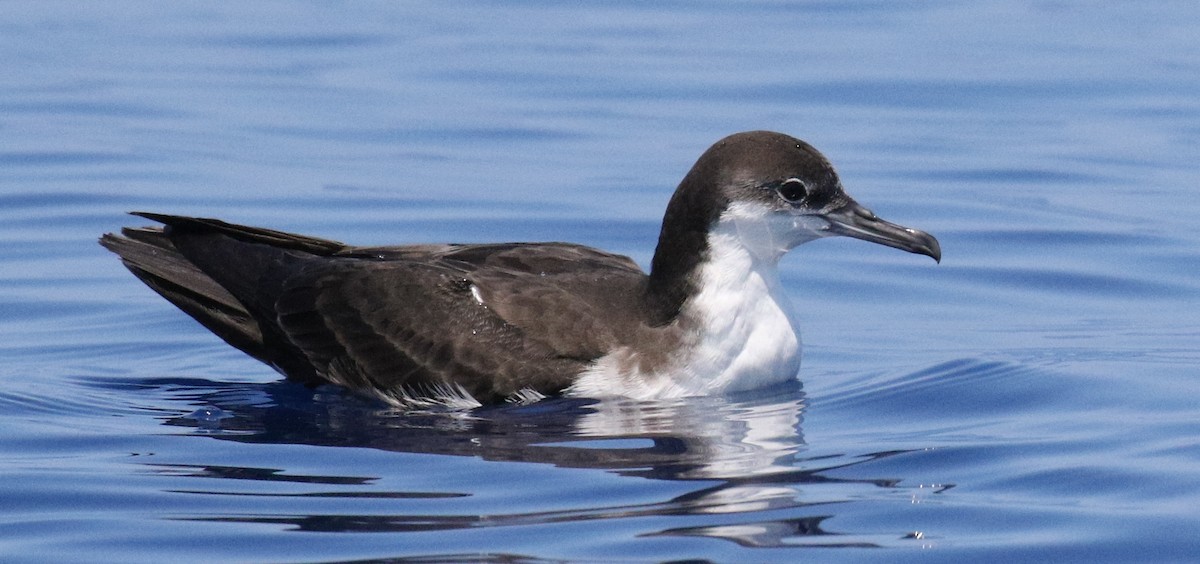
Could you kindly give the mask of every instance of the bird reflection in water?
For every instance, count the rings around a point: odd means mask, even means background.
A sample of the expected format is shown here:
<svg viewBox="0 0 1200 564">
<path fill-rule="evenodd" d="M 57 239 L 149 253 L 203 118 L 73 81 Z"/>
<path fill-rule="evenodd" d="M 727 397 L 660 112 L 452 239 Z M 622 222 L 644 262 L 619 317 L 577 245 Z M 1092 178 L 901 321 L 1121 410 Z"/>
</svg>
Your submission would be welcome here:
<svg viewBox="0 0 1200 564">
<path fill-rule="evenodd" d="M 334 390 L 311 390 L 293 383 L 235 384 L 175 379 L 139 382 L 201 407 L 187 416 L 167 418 L 164 423 L 220 440 L 259 444 L 365 448 L 389 452 L 473 457 L 486 461 L 547 465 L 565 469 L 601 470 L 618 476 L 698 484 L 697 488 L 656 501 L 607 505 L 601 496 L 592 507 L 502 514 L 444 514 L 346 515 L 244 514 L 189 516 L 181 519 L 286 525 L 298 530 L 334 532 L 414 532 L 659 516 L 724 515 L 729 523 L 648 531 L 641 536 L 701 536 L 725 539 L 743 546 L 870 546 L 878 543 L 849 539 L 821 528 L 833 504 L 847 501 L 847 489 L 896 488 L 898 480 L 830 477 L 826 473 L 896 454 L 901 451 L 856 456 L 828 455 L 807 456 L 802 430 L 805 396 L 799 381 L 737 396 L 654 401 L 559 398 L 531 404 L 489 407 L 468 411 L 445 410 L 403 411 Z M 187 493 L 274 497 L 313 497 L 429 500 L 467 498 L 501 485 L 488 480 L 470 481 L 447 478 L 447 491 L 378 491 L 378 477 L 296 474 L 285 468 L 251 468 L 202 464 L 152 464 L 153 471 L 164 475 L 320 485 L 335 491 L 288 493 L 269 488 L 257 493 L 241 482 L 235 492 L 191 489 Z M 772 519 L 754 520 L 764 512 L 772 512 Z"/>
</svg>

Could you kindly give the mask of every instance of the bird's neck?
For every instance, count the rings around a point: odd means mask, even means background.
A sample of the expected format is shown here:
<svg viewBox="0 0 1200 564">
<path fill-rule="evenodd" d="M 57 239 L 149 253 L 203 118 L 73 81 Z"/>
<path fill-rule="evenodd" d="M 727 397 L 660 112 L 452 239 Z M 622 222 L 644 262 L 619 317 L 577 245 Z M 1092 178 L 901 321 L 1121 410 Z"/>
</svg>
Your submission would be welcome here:
<svg viewBox="0 0 1200 564">
<path fill-rule="evenodd" d="M 712 200 L 713 190 L 707 190 L 695 179 L 704 173 L 693 168 L 675 191 L 666 209 L 644 296 L 644 303 L 648 325 L 663 326 L 676 320 L 684 304 L 699 290 L 698 272 L 710 255 L 710 231 L 718 222 L 726 203 Z"/>
<path fill-rule="evenodd" d="M 718 270 L 727 270 L 734 276 L 753 272 L 777 282 L 777 262 L 791 248 L 808 239 L 796 237 L 796 225 L 793 219 L 773 214 L 762 204 L 726 203 L 718 212 L 703 210 L 700 202 L 688 201 L 681 189 L 672 200 L 665 216 L 657 248 L 653 258 L 645 298 L 651 326 L 662 326 L 675 320 L 687 302 L 703 290 L 703 279 Z"/>
</svg>

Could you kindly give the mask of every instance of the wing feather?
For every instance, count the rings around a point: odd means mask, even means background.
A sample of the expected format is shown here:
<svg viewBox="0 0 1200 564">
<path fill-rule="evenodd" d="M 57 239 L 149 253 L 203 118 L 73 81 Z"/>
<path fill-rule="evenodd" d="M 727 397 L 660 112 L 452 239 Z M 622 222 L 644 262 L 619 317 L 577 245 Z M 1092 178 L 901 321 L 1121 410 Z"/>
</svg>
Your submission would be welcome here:
<svg viewBox="0 0 1200 564">
<path fill-rule="evenodd" d="M 495 401 L 529 388 L 548 394 L 560 392 L 584 366 L 580 359 L 566 358 L 545 343 L 529 338 L 520 327 L 510 324 L 491 309 L 478 303 L 471 294 L 470 281 L 453 269 L 423 262 L 342 260 L 307 270 L 289 281 L 275 307 L 282 330 L 324 377 L 343 385 L 389 393 L 457 385 L 481 401 Z"/>
</svg>

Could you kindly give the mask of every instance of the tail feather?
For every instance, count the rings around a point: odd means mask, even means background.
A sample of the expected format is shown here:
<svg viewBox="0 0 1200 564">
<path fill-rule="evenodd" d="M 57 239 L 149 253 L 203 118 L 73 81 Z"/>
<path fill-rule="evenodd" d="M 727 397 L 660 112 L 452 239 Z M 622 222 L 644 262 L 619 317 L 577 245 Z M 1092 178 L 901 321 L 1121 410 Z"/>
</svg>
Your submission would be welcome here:
<svg viewBox="0 0 1200 564">
<path fill-rule="evenodd" d="M 294 380 L 314 384 L 322 381 L 304 355 L 278 326 L 274 302 L 283 292 L 289 276 L 302 269 L 313 257 L 334 255 L 346 249 L 346 245 L 333 241 L 261 228 L 231 224 L 218 220 L 142 212 L 133 212 L 139 216 L 162 223 L 163 227 L 125 228 L 120 235 L 106 234 L 100 240 L 101 245 L 120 256 L 126 267 L 144 283 L 234 347 L 275 368 Z"/>
<path fill-rule="evenodd" d="M 222 234 L 244 242 L 265 244 L 277 249 L 295 250 L 318 255 L 329 255 L 345 249 L 346 245 L 340 242 L 262 228 L 233 224 L 215 219 L 201 218 L 144 212 L 131 212 L 131 214 L 162 223 L 167 226 L 167 230 L 194 231 L 210 234 Z"/>
<path fill-rule="evenodd" d="M 127 228 L 122 230 L 122 235 L 106 234 L 100 238 L 100 244 L 120 257 L 124 265 L 140 280 L 231 345 L 265 362 L 267 354 L 263 347 L 263 336 L 259 324 L 243 304 L 231 294 L 182 255 L 160 228 Z"/>
</svg>

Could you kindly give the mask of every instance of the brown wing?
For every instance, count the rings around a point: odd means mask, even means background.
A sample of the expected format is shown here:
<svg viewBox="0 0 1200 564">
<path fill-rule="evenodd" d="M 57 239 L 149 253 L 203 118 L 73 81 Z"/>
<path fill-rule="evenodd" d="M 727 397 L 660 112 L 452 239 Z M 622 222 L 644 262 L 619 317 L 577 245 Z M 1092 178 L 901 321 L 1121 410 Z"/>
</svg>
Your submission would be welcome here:
<svg viewBox="0 0 1200 564">
<path fill-rule="evenodd" d="M 588 362 L 601 356 L 620 340 L 619 332 L 641 320 L 629 314 L 639 310 L 636 303 L 646 278 L 637 264 L 627 257 L 608 253 L 593 248 L 567 243 L 509 243 L 476 245 L 437 245 L 347 250 L 346 254 L 376 257 L 381 260 L 398 260 L 442 267 L 460 276 L 474 286 L 478 301 L 507 324 L 520 330 L 526 339 L 548 346 L 559 356 Z"/>
<path fill-rule="evenodd" d="M 112 235 L 105 238 L 106 246 L 121 255 L 141 279 L 235 346 L 305 382 L 327 381 L 397 397 L 432 395 L 455 384 L 482 401 L 495 401 L 527 388 L 548 394 L 560 392 L 587 363 L 602 355 L 620 338 L 614 328 L 637 320 L 620 318 L 617 312 L 628 312 L 646 277 L 630 259 L 581 246 L 560 243 L 383 247 L 349 247 L 340 243 L 213 220 L 144 214 L 169 226 L 166 230 L 125 231 L 144 240 L 136 246 Z M 171 269 L 180 273 L 170 277 L 145 275 Z M 234 316 L 212 314 L 212 309 L 233 309 Z M 240 325 L 225 326 L 225 317 L 241 318 Z M 153 258 L 139 261 L 134 249 Z M 203 307 L 183 307 L 201 301 Z"/>
<path fill-rule="evenodd" d="M 552 395 L 569 386 L 576 374 L 614 345 L 619 337 L 607 323 L 613 311 L 623 311 L 644 277 L 631 261 L 575 245 L 522 245 L 391 248 L 383 259 L 356 249 L 290 278 L 274 306 L 283 332 L 327 378 L 343 385 L 417 394 L 454 383 L 482 401 L 500 400 L 526 388 Z"/>
<path fill-rule="evenodd" d="M 370 262 L 351 259 L 336 259 L 290 278 L 274 305 L 281 330 L 306 356 L 319 373 L 334 382 L 354 388 L 370 388 L 391 394 L 426 395 L 455 383 L 482 402 L 500 400 L 527 387 L 549 395 L 563 390 L 588 359 L 564 356 L 550 344 L 534 338 L 473 298 L 472 282 L 460 272 L 440 265 L 405 261 Z"/>
</svg>

